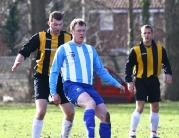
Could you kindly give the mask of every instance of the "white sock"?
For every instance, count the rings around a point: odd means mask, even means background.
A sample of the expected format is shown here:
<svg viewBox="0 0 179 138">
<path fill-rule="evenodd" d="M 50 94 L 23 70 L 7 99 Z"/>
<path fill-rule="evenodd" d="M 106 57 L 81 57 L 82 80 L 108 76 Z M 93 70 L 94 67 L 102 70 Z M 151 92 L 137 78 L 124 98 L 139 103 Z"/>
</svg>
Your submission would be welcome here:
<svg viewBox="0 0 179 138">
<path fill-rule="evenodd" d="M 32 138 L 40 138 L 41 130 L 42 132 L 43 122 L 45 121 L 41 120 L 38 120 L 34 118 L 33 120 L 32 129 Z"/>
<path fill-rule="evenodd" d="M 62 126 L 61 138 L 67 138 L 71 135 L 70 134 L 72 128 L 73 122 L 71 121 L 69 121 L 65 119 L 63 119 Z"/>
<path fill-rule="evenodd" d="M 138 112 L 134 111 L 131 118 L 131 134 L 135 132 L 137 128 L 138 124 L 139 123 L 141 114 Z"/>
<path fill-rule="evenodd" d="M 157 133 L 155 133 L 151 132 L 150 134 L 150 138 L 151 138 L 155 137 L 153 136 L 158 137 Z"/>
<path fill-rule="evenodd" d="M 152 131 L 157 131 L 158 127 L 159 119 L 159 114 L 157 113 L 151 112 L 150 116 L 151 130 Z"/>
</svg>

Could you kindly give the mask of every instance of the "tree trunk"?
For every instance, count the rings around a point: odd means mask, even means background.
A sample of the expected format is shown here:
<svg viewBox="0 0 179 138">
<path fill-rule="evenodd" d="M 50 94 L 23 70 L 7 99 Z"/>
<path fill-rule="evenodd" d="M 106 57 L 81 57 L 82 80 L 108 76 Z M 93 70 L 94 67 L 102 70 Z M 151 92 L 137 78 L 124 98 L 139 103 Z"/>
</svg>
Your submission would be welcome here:
<svg viewBox="0 0 179 138">
<path fill-rule="evenodd" d="M 149 9 L 151 1 L 152 0 L 140 0 L 142 7 L 142 21 L 143 25 L 147 24 L 151 24 L 149 22 L 150 14 Z"/>
<path fill-rule="evenodd" d="M 29 26 L 30 37 L 36 33 L 38 33 L 38 32 L 46 29 L 47 24 L 46 24 L 45 7 L 45 1 L 41 0 L 28 0 L 29 5 L 30 9 L 29 22 L 28 28 Z M 36 52 L 32 53 L 30 57 L 29 67 L 28 76 L 28 83 L 29 93 L 27 94 L 27 98 L 28 100 L 32 100 L 32 96 L 34 95 L 34 82 L 33 75 L 35 70 L 34 69 L 34 68 L 36 64 L 36 54 L 37 50 Z"/>
<path fill-rule="evenodd" d="M 133 46 L 134 38 L 134 36 L 133 29 L 134 31 L 133 26 L 133 0 L 128 0 L 128 49 L 132 48 Z"/>
<path fill-rule="evenodd" d="M 165 45 L 168 55 L 172 69 L 172 74 L 173 80 L 172 84 L 166 84 L 165 87 L 165 94 L 164 98 L 169 100 L 178 101 L 179 99 L 179 92 L 178 88 L 179 84 L 179 74 L 178 76 L 179 68 L 179 57 L 178 59 L 179 51 L 179 40 L 178 42 L 179 36 L 179 1 L 173 0 L 165 0 Z"/>
</svg>

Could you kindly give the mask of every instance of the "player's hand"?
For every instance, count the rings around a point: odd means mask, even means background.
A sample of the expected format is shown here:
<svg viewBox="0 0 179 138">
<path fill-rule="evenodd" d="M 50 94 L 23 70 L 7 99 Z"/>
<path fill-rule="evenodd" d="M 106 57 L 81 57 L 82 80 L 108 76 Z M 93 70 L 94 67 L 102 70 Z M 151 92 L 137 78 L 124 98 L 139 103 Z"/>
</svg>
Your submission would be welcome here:
<svg viewBox="0 0 179 138">
<path fill-rule="evenodd" d="M 166 82 L 168 83 L 172 83 L 172 76 L 170 74 L 166 74 L 165 77 Z"/>
<path fill-rule="evenodd" d="M 128 82 L 127 84 L 129 92 L 134 92 L 134 83 L 132 82 Z"/>
<path fill-rule="evenodd" d="M 54 104 L 59 105 L 61 103 L 61 99 L 59 95 L 58 94 L 54 94 L 53 96 L 52 94 L 52 97 Z"/>
<path fill-rule="evenodd" d="M 14 71 L 20 64 L 21 63 L 25 60 L 24 56 L 20 54 L 18 54 L 16 58 L 13 66 L 12 67 L 12 71 Z"/>
<path fill-rule="evenodd" d="M 12 71 L 13 71 L 19 66 L 20 62 L 15 62 L 13 66 L 12 67 Z"/>
<path fill-rule="evenodd" d="M 119 88 L 121 93 L 125 93 L 125 87 L 123 85 L 120 84 L 117 86 L 118 90 Z"/>
</svg>

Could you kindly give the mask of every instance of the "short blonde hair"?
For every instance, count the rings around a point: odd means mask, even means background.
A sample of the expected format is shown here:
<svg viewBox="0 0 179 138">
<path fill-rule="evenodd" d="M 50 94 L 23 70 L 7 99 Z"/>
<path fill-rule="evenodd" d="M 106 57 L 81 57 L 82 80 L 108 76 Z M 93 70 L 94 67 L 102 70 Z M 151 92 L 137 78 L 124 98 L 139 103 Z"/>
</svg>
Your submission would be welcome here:
<svg viewBox="0 0 179 138">
<path fill-rule="evenodd" d="M 76 24 L 79 24 L 81 26 L 85 25 L 86 27 L 86 23 L 82 20 L 84 19 L 78 18 L 77 18 L 73 20 L 70 25 L 70 30 L 74 30 Z"/>
<path fill-rule="evenodd" d="M 153 29 L 154 30 L 152 26 L 147 24 L 148 25 L 143 25 L 141 28 L 141 33 L 142 31 L 142 30 L 148 28 L 146 29 L 151 29 L 152 34 L 153 33 Z"/>
</svg>

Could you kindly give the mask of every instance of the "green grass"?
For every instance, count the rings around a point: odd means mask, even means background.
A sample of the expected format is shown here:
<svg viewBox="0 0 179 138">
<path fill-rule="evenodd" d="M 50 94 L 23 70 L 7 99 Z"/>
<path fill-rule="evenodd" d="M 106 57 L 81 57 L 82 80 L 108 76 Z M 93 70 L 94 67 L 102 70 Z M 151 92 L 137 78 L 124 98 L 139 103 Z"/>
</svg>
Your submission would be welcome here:
<svg viewBox="0 0 179 138">
<path fill-rule="evenodd" d="M 16 104 L 12 103 L 8 104 L 0 105 L 0 138 L 31 138 L 31 127 L 32 121 L 35 111 L 35 104 Z M 158 134 L 159 134 L 160 138 L 179 138 L 179 102 L 162 102 L 160 105 L 160 118 Z M 112 138 L 128 138 L 128 134 L 130 125 L 130 121 L 131 115 L 135 107 L 135 104 L 107 104 L 107 107 L 111 115 L 112 129 Z M 63 117 L 60 109 L 56 106 L 52 105 L 48 105 L 48 110 L 45 118 L 44 125 L 41 136 L 41 138 L 59 138 L 59 134 L 61 129 L 61 121 Z M 70 138 L 86 138 L 85 129 L 83 123 L 83 109 L 76 107 L 75 110 L 76 113 L 73 127 Z M 149 138 L 150 131 L 149 116 L 149 104 L 146 104 L 143 114 L 142 114 L 140 122 L 138 126 L 137 133 L 137 138 Z M 96 117 L 96 138 L 99 138 L 98 131 L 99 125 L 99 121 Z"/>
</svg>

